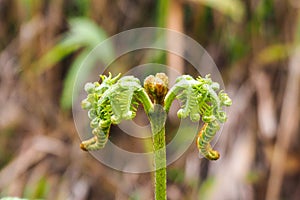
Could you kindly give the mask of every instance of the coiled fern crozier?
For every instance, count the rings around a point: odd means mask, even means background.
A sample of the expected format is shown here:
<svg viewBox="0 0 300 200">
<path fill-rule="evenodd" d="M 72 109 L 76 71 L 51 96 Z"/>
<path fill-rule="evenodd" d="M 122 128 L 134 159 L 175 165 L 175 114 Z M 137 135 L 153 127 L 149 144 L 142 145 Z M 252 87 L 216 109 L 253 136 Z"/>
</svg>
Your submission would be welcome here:
<svg viewBox="0 0 300 200">
<path fill-rule="evenodd" d="M 132 76 L 126 76 L 120 79 L 120 74 L 113 79 L 110 73 L 108 77 L 102 75 L 100 76 L 102 83 L 97 82 L 91 83 L 87 83 L 85 86 L 85 90 L 88 94 L 87 98 L 82 101 L 82 108 L 88 110 L 88 115 L 91 120 L 90 125 L 94 137 L 88 140 L 82 142 L 80 146 L 82 150 L 96 150 L 104 148 L 109 136 L 109 132 L 111 124 L 119 124 L 123 119 L 126 120 L 134 118 L 136 114 L 136 108 L 138 104 L 138 97 L 143 104 L 145 100 L 150 102 L 146 94 L 140 84 L 140 81 Z"/>
<path fill-rule="evenodd" d="M 199 151 L 204 157 L 210 160 L 216 160 L 221 156 L 218 152 L 212 149 L 210 143 L 219 129 L 221 123 L 225 122 L 227 118 L 226 114 L 223 109 L 224 106 L 230 106 L 233 102 L 223 90 L 219 91 L 220 87 L 218 83 L 212 81 L 209 75 L 202 77 L 194 78 L 188 75 L 183 75 L 177 78 L 174 86 L 169 91 L 168 86 L 168 77 L 163 73 L 157 73 L 155 76 L 151 75 L 146 78 L 143 88 L 138 79 L 132 76 L 125 76 L 120 79 L 120 74 L 113 78 L 111 74 L 108 76 L 101 75 L 101 84 L 98 82 L 88 83 L 84 86 L 87 93 L 87 98 L 82 101 L 82 108 L 88 110 L 88 115 L 91 120 L 90 124 L 94 137 L 81 143 L 80 147 L 84 150 L 97 150 L 103 148 L 108 141 L 110 126 L 113 124 L 118 124 L 123 120 L 128 120 L 134 118 L 136 114 L 137 107 L 141 102 L 149 118 L 153 135 L 153 140 L 155 175 L 155 199 L 166 199 L 166 162 L 165 139 L 165 124 L 168 112 L 174 99 L 177 98 L 181 104 L 181 108 L 177 111 L 178 118 L 184 118 L 189 117 L 191 121 L 198 122 L 201 118 L 204 123 L 198 135 L 196 140 Z"/>
<path fill-rule="evenodd" d="M 229 106 L 232 104 L 231 100 L 226 93 L 221 90 L 217 95 L 217 92 L 220 87 L 218 83 L 212 81 L 209 75 L 207 75 L 203 78 L 199 76 L 196 80 L 188 75 L 184 75 L 177 78 L 175 85 L 170 89 L 165 99 L 166 110 L 168 111 L 170 107 L 171 103 L 176 96 L 181 103 L 181 109 L 177 112 L 178 118 L 185 118 L 189 116 L 191 120 L 195 122 L 199 121 L 201 116 L 204 124 L 198 135 L 197 140 L 197 146 L 201 154 L 205 157 L 210 160 L 217 160 L 220 156 L 218 152 L 212 149 L 209 143 L 213 138 L 219 129 L 219 123 L 225 122 L 227 118 L 225 113 L 222 109 L 223 106 Z"/>
</svg>

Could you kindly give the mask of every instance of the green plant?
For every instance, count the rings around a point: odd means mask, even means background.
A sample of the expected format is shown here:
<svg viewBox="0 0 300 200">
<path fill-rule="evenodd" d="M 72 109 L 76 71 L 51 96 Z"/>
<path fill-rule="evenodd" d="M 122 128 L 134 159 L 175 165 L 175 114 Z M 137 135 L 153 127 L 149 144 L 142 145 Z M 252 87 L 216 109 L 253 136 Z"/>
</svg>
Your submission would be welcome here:
<svg viewBox="0 0 300 200">
<path fill-rule="evenodd" d="M 63 34 L 61 40 L 57 44 L 38 60 L 33 64 L 35 73 L 39 74 L 54 66 L 56 64 L 60 62 L 65 58 L 73 53 L 77 52 L 77 56 L 72 63 L 65 78 L 61 97 L 60 102 L 62 108 L 67 109 L 71 108 L 72 103 L 73 91 L 73 86 L 80 67 L 84 60 L 87 56 L 97 45 L 103 41 L 108 38 L 106 32 L 93 21 L 90 19 L 83 17 L 78 17 L 76 18 L 72 18 L 68 21 L 70 26 L 69 31 Z M 113 57 L 114 53 L 111 45 L 108 44 L 105 56 L 101 56 L 100 60 L 105 62 Z M 89 63 L 87 63 L 86 68 L 93 66 L 92 62 L 94 62 L 99 58 L 93 57 Z M 87 69 L 81 72 L 89 72 L 89 70 Z M 80 1 L 83 5 L 85 2 Z M 84 76 L 82 73 L 79 75 Z M 78 94 L 74 94 L 75 96 Z"/>
<path fill-rule="evenodd" d="M 120 74 L 113 78 L 111 74 L 108 76 L 100 75 L 101 82 L 87 83 L 85 86 L 85 90 L 88 94 L 87 98 L 82 101 L 82 108 L 88 110 L 88 115 L 91 120 L 90 124 L 94 137 L 81 143 L 80 147 L 84 150 L 96 150 L 104 147 L 108 139 L 111 124 L 118 124 L 123 120 L 128 120 L 135 117 L 137 108 L 140 102 L 144 107 L 150 121 L 153 138 L 154 164 L 155 170 L 155 199 L 166 199 L 166 155 L 165 132 L 165 123 L 167 118 L 167 114 L 174 99 L 177 98 L 181 103 L 181 109 L 177 112 L 178 118 L 184 118 L 188 117 L 195 122 L 199 121 L 201 117 L 204 124 L 203 128 L 201 129 L 197 138 L 197 145 L 201 154 L 208 159 L 216 160 L 220 157 L 219 153 L 211 148 L 210 142 L 219 128 L 219 124 L 226 121 L 226 114 L 222 109 L 223 106 L 230 106 L 232 102 L 228 95 L 221 90 L 218 94 L 219 84 L 212 81 L 209 75 L 195 79 L 189 75 L 185 75 L 178 77 L 174 86 L 168 91 L 168 77 L 163 73 L 157 73 L 155 76 L 151 75 L 146 78 L 144 82 L 144 87 L 142 87 L 139 80 L 132 76 L 125 76 L 120 79 Z"/>
</svg>

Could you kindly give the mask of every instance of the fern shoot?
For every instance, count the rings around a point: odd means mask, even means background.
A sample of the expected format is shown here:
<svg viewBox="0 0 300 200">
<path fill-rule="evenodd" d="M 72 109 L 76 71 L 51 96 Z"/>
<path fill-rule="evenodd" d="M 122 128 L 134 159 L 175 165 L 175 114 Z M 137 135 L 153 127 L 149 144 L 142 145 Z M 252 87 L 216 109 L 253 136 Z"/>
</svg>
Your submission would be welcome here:
<svg viewBox="0 0 300 200">
<path fill-rule="evenodd" d="M 103 149 L 108 140 L 110 128 L 112 124 L 118 124 L 123 120 L 128 120 L 133 119 L 136 115 L 137 107 L 142 104 L 151 124 L 153 143 L 155 175 L 155 199 L 166 199 L 166 155 L 165 132 L 165 124 L 168 112 L 174 99 L 177 98 L 181 104 L 181 108 L 177 112 L 178 118 L 185 118 L 189 117 L 191 121 L 198 122 L 201 118 L 204 123 L 197 137 L 196 142 L 199 152 L 206 158 L 210 160 L 217 160 L 220 156 L 219 152 L 212 149 L 210 143 L 220 128 L 220 124 L 225 122 L 227 117 L 223 107 L 232 105 L 232 101 L 224 91 L 219 91 L 220 85 L 212 80 L 209 75 L 195 79 L 189 75 L 183 75 L 177 78 L 174 86 L 168 89 L 168 77 L 163 73 L 157 73 L 155 76 L 151 75 L 145 79 L 143 88 L 138 78 L 131 76 L 125 76 L 120 79 L 120 74 L 113 78 L 111 74 L 108 76 L 101 75 L 102 84 L 97 82 L 85 84 L 85 90 L 87 93 L 87 98 L 82 101 L 82 108 L 88 110 L 88 117 L 91 119 L 90 126 L 92 130 L 93 137 L 81 143 L 81 149 L 89 151 Z"/>
</svg>

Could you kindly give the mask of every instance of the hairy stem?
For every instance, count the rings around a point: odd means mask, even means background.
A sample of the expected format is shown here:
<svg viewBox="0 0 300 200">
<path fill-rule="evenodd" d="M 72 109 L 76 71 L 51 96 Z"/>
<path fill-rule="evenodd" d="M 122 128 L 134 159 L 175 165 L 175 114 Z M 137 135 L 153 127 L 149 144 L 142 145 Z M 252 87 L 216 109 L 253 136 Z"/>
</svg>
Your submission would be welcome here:
<svg viewBox="0 0 300 200">
<path fill-rule="evenodd" d="M 154 162 L 155 174 L 154 173 L 155 185 L 155 199 L 158 200 L 166 200 L 167 196 L 166 195 L 166 181 L 167 183 L 166 176 L 166 150 L 165 133 L 165 129 L 166 113 L 162 106 L 158 104 L 155 104 L 152 111 L 149 112 L 149 115 L 151 126 L 153 137 Z"/>
<path fill-rule="evenodd" d="M 165 128 L 164 128 L 159 132 L 154 135 L 154 149 L 155 153 L 154 156 L 154 165 L 155 169 L 157 169 L 155 172 L 155 199 L 158 200 L 162 200 L 166 199 L 166 157 L 165 138 Z"/>
</svg>

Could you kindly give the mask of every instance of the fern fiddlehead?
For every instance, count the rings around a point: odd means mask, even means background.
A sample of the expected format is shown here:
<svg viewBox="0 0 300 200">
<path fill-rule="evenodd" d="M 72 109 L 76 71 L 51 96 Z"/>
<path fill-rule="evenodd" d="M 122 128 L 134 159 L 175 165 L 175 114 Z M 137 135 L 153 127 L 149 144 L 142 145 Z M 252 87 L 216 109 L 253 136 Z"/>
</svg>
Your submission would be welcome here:
<svg viewBox="0 0 300 200">
<path fill-rule="evenodd" d="M 101 75 L 102 83 L 100 84 L 97 82 L 92 83 L 88 83 L 85 85 L 85 89 L 88 94 L 87 98 L 82 101 L 82 108 L 88 110 L 88 115 L 91 120 L 90 126 L 93 130 L 92 131 L 93 137 L 90 139 L 82 142 L 80 146 L 82 150 L 96 150 L 101 149 L 104 147 L 108 140 L 111 124 L 119 124 L 122 120 L 126 120 L 130 119 L 135 118 L 138 101 L 140 101 L 147 105 L 146 108 L 149 109 L 151 101 L 147 98 L 146 93 L 140 85 L 140 81 L 132 76 L 127 76 L 120 78 L 120 75 L 113 78 L 110 73 L 108 77 Z"/>
<path fill-rule="evenodd" d="M 144 88 L 141 86 L 139 80 L 131 76 L 126 76 L 120 79 L 120 75 L 113 78 L 110 73 L 108 77 L 101 75 L 102 83 L 87 83 L 84 88 L 88 94 L 86 99 L 82 100 L 82 108 L 88 110 L 88 115 L 91 121 L 90 124 L 94 137 L 82 142 L 80 146 L 83 150 L 97 150 L 103 148 L 108 140 L 110 128 L 112 124 L 117 124 L 124 120 L 135 118 L 138 103 L 141 102 L 149 118 L 153 135 L 154 164 L 155 168 L 155 199 L 166 199 L 166 157 L 165 128 L 166 116 L 174 99 L 177 98 L 181 103 L 181 108 L 177 111 L 178 118 L 184 118 L 188 117 L 195 122 L 199 121 L 201 117 L 204 124 L 197 137 L 197 146 L 201 154 L 208 159 L 213 160 L 217 160 L 220 156 L 219 152 L 212 149 L 210 143 L 218 130 L 220 129 L 220 123 L 224 123 L 227 119 L 226 114 L 221 107 L 226 106 L 230 106 L 232 102 L 228 95 L 221 90 L 218 94 L 219 84 L 211 80 L 209 75 L 195 79 L 189 75 L 185 75 L 178 77 L 174 86 L 168 92 L 168 78 L 164 73 L 159 73 L 154 76 L 150 75 L 145 79 Z"/>
<path fill-rule="evenodd" d="M 192 121 L 199 121 L 201 115 L 204 124 L 199 133 L 197 137 L 197 146 L 201 154 L 208 159 L 213 160 L 217 160 L 219 157 L 219 153 L 211 148 L 210 142 L 213 138 L 220 127 L 219 123 L 222 123 L 226 121 L 226 113 L 222 110 L 222 106 L 230 106 L 232 102 L 228 95 L 221 90 L 218 95 L 216 90 L 219 90 L 219 84 L 212 81 L 208 74 L 204 78 L 199 76 L 196 80 L 187 74 L 177 78 L 175 85 L 171 89 L 167 95 L 165 99 L 165 106 L 166 110 L 169 110 L 171 102 L 176 98 L 181 102 L 181 109 L 177 112 L 178 118 L 186 118 L 188 115 Z"/>
<path fill-rule="evenodd" d="M 199 132 L 197 138 L 196 143 L 199 150 L 207 159 L 212 160 L 217 160 L 220 156 L 219 152 L 215 150 L 213 150 L 210 144 L 211 141 L 220 127 L 218 122 L 215 120 L 209 123 L 205 123 Z"/>
<path fill-rule="evenodd" d="M 165 98 L 165 107 L 166 111 L 168 111 L 170 107 L 173 100 L 177 97 L 180 101 L 182 103 L 181 108 L 177 113 L 178 117 L 181 118 L 185 118 L 190 115 L 190 119 L 193 121 L 199 121 L 200 118 L 198 105 L 197 103 L 197 99 L 196 92 L 193 87 L 197 82 L 191 76 L 187 75 L 183 75 L 183 76 L 177 78 L 174 86 L 170 89 Z"/>
<path fill-rule="evenodd" d="M 177 111 L 178 118 L 185 118 L 189 116 L 191 120 L 195 122 L 199 121 L 201 117 L 204 124 L 197 137 L 197 146 L 200 153 L 209 159 L 214 160 L 219 159 L 219 153 L 212 149 L 210 143 L 220 126 L 219 124 L 225 122 L 227 118 L 226 114 L 221 107 L 231 105 L 231 100 L 225 92 L 221 90 L 218 94 L 219 84 L 212 81 L 209 75 L 195 79 L 188 75 L 183 75 L 177 78 L 174 86 L 168 91 L 167 85 L 168 83 L 167 78 L 163 73 L 159 73 L 154 76 L 149 76 L 145 81 L 145 90 L 141 85 L 139 80 L 132 76 L 127 76 L 120 78 L 120 74 L 113 78 L 110 73 L 108 77 L 103 75 L 100 76 L 102 83 L 87 83 L 84 88 L 88 94 L 87 98 L 82 101 L 82 108 L 89 110 L 88 115 L 91 120 L 90 126 L 94 137 L 81 143 L 81 148 L 85 150 L 95 150 L 103 148 L 108 140 L 111 124 L 117 124 L 124 120 L 131 119 L 135 117 L 138 104 L 140 101 L 144 106 L 144 110 L 148 113 L 151 121 L 153 106 L 150 97 L 154 103 L 163 105 L 166 112 L 168 112 L 172 102 L 176 97 L 181 103 L 181 108 Z M 153 125 L 154 128 L 159 125 Z M 160 126 L 164 126 L 163 122 Z"/>
</svg>

